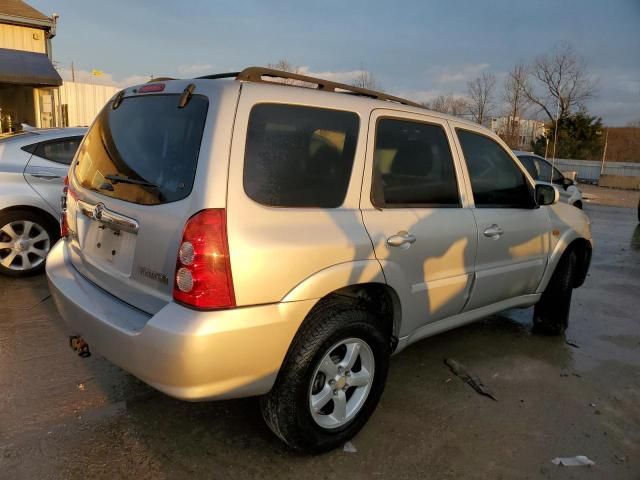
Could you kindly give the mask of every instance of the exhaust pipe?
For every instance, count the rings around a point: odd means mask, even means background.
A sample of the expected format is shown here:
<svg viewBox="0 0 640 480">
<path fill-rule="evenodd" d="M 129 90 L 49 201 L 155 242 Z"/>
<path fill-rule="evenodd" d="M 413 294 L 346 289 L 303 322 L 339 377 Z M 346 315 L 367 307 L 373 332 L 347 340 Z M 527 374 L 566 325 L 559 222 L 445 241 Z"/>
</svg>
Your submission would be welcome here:
<svg viewBox="0 0 640 480">
<path fill-rule="evenodd" d="M 86 358 L 91 356 L 88 343 L 80 336 L 69 336 L 69 342 L 70 346 L 81 358 Z"/>
</svg>

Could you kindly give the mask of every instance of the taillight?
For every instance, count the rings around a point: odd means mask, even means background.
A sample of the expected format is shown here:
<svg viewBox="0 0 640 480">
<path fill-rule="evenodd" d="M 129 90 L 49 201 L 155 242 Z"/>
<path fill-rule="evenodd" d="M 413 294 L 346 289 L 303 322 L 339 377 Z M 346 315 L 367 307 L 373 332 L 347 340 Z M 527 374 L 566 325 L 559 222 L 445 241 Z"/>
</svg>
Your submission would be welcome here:
<svg viewBox="0 0 640 480">
<path fill-rule="evenodd" d="M 60 236 L 65 239 L 69 234 L 69 230 L 67 218 L 67 196 L 69 189 L 69 180 L 67 175 L 64 179 L 64 185 L 61 198 L 61 207 L 60 230 Z"/>
<path fill-rule="evenodd" d="M 189 219 L 185 227 L 181 244 L 178 252 L 173 294 L 175 300 L 185 305 L 199 309 L 207 309 L 230 308 L 235 306 L 235 302 L 226 228 L 226 214 L 224 209 L 207 209 L 199 212 Z"/>
</svg>

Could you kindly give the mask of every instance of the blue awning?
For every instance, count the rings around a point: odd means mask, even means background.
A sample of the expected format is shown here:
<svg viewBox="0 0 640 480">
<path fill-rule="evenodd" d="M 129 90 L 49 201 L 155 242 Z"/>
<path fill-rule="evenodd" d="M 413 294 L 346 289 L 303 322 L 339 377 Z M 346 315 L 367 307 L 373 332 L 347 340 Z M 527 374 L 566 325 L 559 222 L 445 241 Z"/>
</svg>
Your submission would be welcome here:
<svg viewBox="0 0 640 480">
<path fill-rule="evenodd" d="M 4 83 L 21 85 L 44 86 L 58 86 L 62 85 L 62 80 L 60 76 L 53 66 L 47 55 L 39 53 L 0 48 L 0 84 Z"/>
</svg>

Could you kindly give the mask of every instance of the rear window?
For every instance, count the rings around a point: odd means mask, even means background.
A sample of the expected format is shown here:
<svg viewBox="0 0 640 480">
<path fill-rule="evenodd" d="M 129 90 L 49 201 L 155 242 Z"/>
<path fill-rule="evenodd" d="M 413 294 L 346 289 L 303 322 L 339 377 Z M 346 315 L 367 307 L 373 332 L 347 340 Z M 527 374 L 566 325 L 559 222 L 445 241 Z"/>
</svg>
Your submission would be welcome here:
<svg viewBox="0 0 640 480">
<path fill-rule="evenodd" d="M 75 168 L 75 176 L 81 186 L 108 196 L 135 203 L 150 205 L 172 202 L 188 197 L 192 189 L 208 106 L 208 99 L 201 95 L 194 95 L 184 108 L 178 108 L 180 95 L 153 95 L 124 98 L 117 108 L 113 110 L 111 102 L 101 111 L 80 147 Z"/>
<path fill-rule="evenodd" d="M 279 207 L 311 207 L 334 208 L 342 204 L 346 195 L 354 158 L 359 121 L 356 113 L 310 107 L 276 104 L 259 104 L 252 109 L 249 121 L 244 168 L 244 189 L 249 197 L 261 204 Z"/>
</svg>

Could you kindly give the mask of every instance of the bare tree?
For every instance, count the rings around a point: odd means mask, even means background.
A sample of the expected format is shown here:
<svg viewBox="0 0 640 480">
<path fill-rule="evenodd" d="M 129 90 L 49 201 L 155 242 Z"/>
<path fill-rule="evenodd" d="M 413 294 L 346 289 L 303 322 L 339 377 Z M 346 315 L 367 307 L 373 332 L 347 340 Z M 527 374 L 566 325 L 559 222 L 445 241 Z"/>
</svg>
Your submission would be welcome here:
<svg viewBox="0 0 640 480">
<path fill-rule="evenodd" d="M 429 109 L 438 112 L 458 116 L 464 116 L 468 111 L 468 102 L 466 98 L 462 97 L 457 97 L 450 93 L 451 94 L 437 96 L 432 101 L 423 103 L 424 106 Z"/>
<path fill-rule="evenodd" d="M 352 80 L 351 85 L 357 87 L 364 88 L 372 90 L 378 90 L 381 88 L 374 76 L 372 72 L 362 69 L 358 71 L 357 76 Z"/>
<path fill-rule="evenodd" d="M 288 60 L 283 58 L 272 64 L 272 62 L 266 66 L 273 69 L 282 71 L 287 72 L 299 74 L 300 72 L 300 68 L 294 65 Z M 298 85 L 303 86 L 302 83 L 296 80 L 287 78 L 283 79 L 275 79 L 275 81 L 289 85 Z"/>
<path fill-rule="evenodd" d="M 496 81 L 495 75 L 488 73 L 484 73 L 467 83 L 468 95 L 469 96 L 468 105 L 469 112 L 473 120 L 479 124 L 484 124 L 488 116 L 494 108 L 493 99 Z"/>
<path fill-rule="evenodd" d="M 519 142 L 519 122 L 522 117 L 530 105 L 530 101 L 526 93 L 528 72 L 527 68 L 524 64 L 519 63 L 509 72 L 505 80 L 502 98 L 505 104 L 506 110 L 507 124 L 502 134 L 505 141 L 511 148 L 517 147 Z"/>
<path fill-rule="evenodd" d="M 563 118 L 569 115 L 576 109 L 583 106 L 584 102 L 594 96 L 596 89 L 596 84 L 589 78 L 584 58 L 580 55 L 568 43 L 555 48 L 551 53 L 537 57 L 529 67 L 530 75 L 533 81 L 524 84 L 524 91 L 527 98 L 547 115 L 551 122 L 555 122 L 557 108 L 559 118 Z"/>
</svg>

